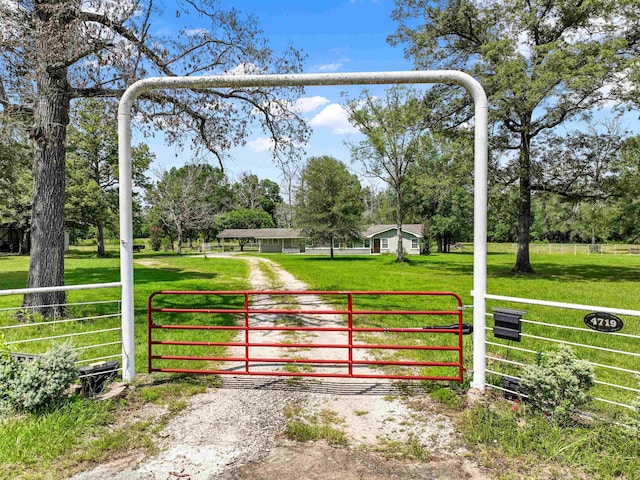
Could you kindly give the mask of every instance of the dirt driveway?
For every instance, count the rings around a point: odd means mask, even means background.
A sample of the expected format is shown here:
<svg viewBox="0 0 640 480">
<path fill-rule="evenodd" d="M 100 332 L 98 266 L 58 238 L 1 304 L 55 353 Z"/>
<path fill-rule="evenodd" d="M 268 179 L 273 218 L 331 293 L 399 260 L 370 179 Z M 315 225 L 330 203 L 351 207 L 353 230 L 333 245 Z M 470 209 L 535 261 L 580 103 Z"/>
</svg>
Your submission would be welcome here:
<svg viewBox="0 0 640 480">
<path fill-rule="evenodd" d="M 403 401 L 396 386 L 389 381 L 348 379 L 314 380 L 296 380 L 267 377 L 224 376 L 223 386 L 192 397 L 186 410 L 169 421 L 157 440 L 160 453 L 150 458 L 131 457 L 114 461 L 74 476 L 74 480 L 105 479 L 117 480 L 142 479 L 148 480 L 269 479 L 290 480 L 321 479 L 487 479 L 486 473 L 467 460 L 466 451 L 450 419 L 438 411 L 438 406 L 427 397 L 412 397 L 411 402 Z M 307 286 L 269 260 L 247 256 L 234 256 L 240 261 L 249 262 L 251 289 L 305 290 Z M 334 434 L 337 439 L 333 446 L 324 441 L 301 443 L 287 440 L 282 433 L 293 423 L 297 425 L 312 425 Z M 305 342 L 332 343 L 337 332 L 318 332 L 304 338 Z M 272 335 L 268 339 L 251 337 L 253 342 L 282 341 L 279 332 L 268 331 L 257 335 Z M 318 299 L 305 296 L 303 301 L 320 309 L 330 308 Z M 322 348 L 327 358 L 335 358 L 336 352 Z M 342 322 L 339 317 L 323 318 L 323 322 Z M 284 352 L 270 352 L 263 355 L 281 356 Z M 310 316 L 300 322 L 318 321 Z M 270 320 L 256 318 L 257 323 Z"/>
</svg>

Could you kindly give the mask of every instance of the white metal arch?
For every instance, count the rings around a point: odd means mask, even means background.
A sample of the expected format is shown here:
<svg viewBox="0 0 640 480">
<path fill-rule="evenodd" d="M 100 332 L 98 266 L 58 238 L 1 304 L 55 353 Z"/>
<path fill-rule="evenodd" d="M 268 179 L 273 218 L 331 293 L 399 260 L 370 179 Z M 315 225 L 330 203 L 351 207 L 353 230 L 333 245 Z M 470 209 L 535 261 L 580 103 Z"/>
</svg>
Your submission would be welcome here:
<svg viewBox="0 0 640 480">
<path fill-rule="evenodd" d="M 208 88 L 217 87 L 246 87 L 265 86 L 274 87 L 297 86 L 314 86 L 406 84 L 429 84 L 440 83 L 461 85 L 471 94 L 475 104 L 474 143 L 474 267 L 473 271 L 474 305 L 473 379 L 471 387 L 485 390 L 485 374 L 486 366 L 485 353 L 486 267 L 488 129 L 488 104 L 486 95 L 481 85 L 465 72 L 444 70 L 437 71 L 368 72 L 356 73 L 266 75 L 231 75 L 192 77 L 157 77 L 140 80 L 129 87 L 121 97 L 118 114 L 119 156 L 120 255 L 122 298 L 122 371 L 124 381 L 132 381 L 135 375 L 134 352 L 134 292 L 133 259 L 131 142 L 131 112 L 134 101 L 144 92 L 159 89 Z"/>
</svg>

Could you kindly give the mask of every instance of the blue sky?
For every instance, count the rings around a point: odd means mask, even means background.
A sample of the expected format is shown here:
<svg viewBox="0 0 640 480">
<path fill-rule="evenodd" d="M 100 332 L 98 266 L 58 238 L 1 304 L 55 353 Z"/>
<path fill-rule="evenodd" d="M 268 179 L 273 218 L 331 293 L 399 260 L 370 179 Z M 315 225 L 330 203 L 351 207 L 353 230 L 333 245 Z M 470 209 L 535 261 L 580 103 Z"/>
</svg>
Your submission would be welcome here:
<svg viewBox="0 0 640 480">
<path fill-rule="evenodd" d="M 410 70 L 413 66 L 404 58 L 402 48 L 393 48 L 386 41 L 387 36 L 395 31 L 397 25 L 390 19 L 394 0 L 223 0 L 222 5 L 226 8 L 232 6 L 242 12 L 255 15 L 271 47 L 276 51 L 281 51 L 291 45 L 307 54 L 304 73 L 325 72 L 349 72 Z M 360 87 L 349 89 L 342 87 L 311 87 L 306 89 L 304 97 L 305 111 L 303 115 L 313 129 L 313 134 L 306 148 L 306 156 L 333 155 L 357 171 L 357 165 L 351 165 L 348 149 L 344 145 L 345 138 L 357 135 L 349 126 L 340 105 L 340 93 L 346 90 L 356 96 Z M 231 178 L 249 170 L 260 177 L 278 181 L 280 175 L 267 148 L 265 135 L 257 130 L 245 147 L 234 148 L 225 166 Z M 157 157 L 152 168 L 163 169 L 183 164 L 189 160 L 189 151 L 181 153 L 163 145 L 159 136 L 149 144 Z M 169 11 L 171 1 L 166 4 Z"/>
<path fill-rule="evenodd" d="M 391 47 L 385 39 L 395 31 L 398 25 L 390 19 L 394 4 L 393 0 L 220 0 L 224 9 L 233 7 L 242 12 L 256 17 L 271 47 L 277 52 L 291 45 L 307 54 L 304 73 L 412 70 L 413 65 L 404 58 L 402 48 Z M 340 106 L 340 93 L 348 89 L 350 96 L 357 96 L 361 87 L 308 87 L 302 100 L 305 108 L 302 114 L 314 131 L 304 156 L 332 155 L 347 164 L 357 174 L 360 166 L 351 162 L 349 152 L 344 143 L 346 139 L 357 140 L 358 133 L 347 124 L 345 111 Z M 280 181 L 280 174 L 270 155 L 266 135 L 257 129 L 245 146 L 232 149 L 224 167 L 233 181 L 240 173 L 250 171 L 260 177 Z M 149 145 L 157 156 L 152 169 L 164 169 L 184 164 L 190 159 L 188 150 L 180 153 L 162 144 L 162 136 L 158 135 Z M 630 112 L 625 117 L 625 127 L 638 131 L 637 112 Z M 606 118 L 611 113 L 606 109 L 597 114 L 596 118 Z M 166 0 L 166 10 L 171 11 L 172 0 Z M 576 122 L 566 127 L 582 127 L 581 122 Z M 383 87 L 373 87 L 372 92 L 381 91 Z M 161 18 L 156 27 L 163 28 Z M 364 179 L 365 184 L 372 183 Z"/>
</svg>

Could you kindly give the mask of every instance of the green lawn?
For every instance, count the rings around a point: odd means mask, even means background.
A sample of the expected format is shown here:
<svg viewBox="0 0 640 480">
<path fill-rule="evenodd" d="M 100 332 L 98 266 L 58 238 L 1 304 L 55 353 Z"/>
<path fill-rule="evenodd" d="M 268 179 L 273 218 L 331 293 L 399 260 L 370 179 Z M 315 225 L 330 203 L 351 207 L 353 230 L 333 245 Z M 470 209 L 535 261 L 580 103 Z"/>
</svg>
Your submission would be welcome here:
<svg viewBox="0 0 640 480">
<path fill-rule="evenodd" d="M 640 310 L 640 257 L 621 255 L 538 255 L 532 258 L 535 275 L 515 275 L 510 272 L 515 259 L 512 254 L 489 254 L 488 259 L 488 293 L 507 296 Z M 461 296 L 465 305 L 473 305 L 470 293 L 472 286 L 473 256 L 469 252 L 413 257 L 405 264 L 396 264 L 393 256 L 336 257 L 333 261 L 326 257 L 310 257 L 298 255 L 270 255 L 269 257 L 309 284 L 311 288 L 323 290 L 415 290 L 456 292 Z M 636 339 L 600 334 L 590 331 L 581 332 L 527 324 L 523 324 L 524 333 L 640 354 L 640 342 Z M 490 301 L 487 309 L 498 305 L 527 310 L 524 319 L 585 328 L 582 318 L 587 312 Z M 615 366 L 640 371 L 640 356 L 629 356 L 597 350 L 575 347 L 576 355 L 598 363 Z M 638 383 L 633 374 L 596 367 L 597 380 L 637 388 Z M 492 356 L 530 364 L 535 359 L 533 354 L 489 346 L 488 353 Z M 634 393 L 599 385 L 594 390 L 594 394 L 607 399 L 629 403 L 635 398 Z M 543 351 L 553 347 L 552 343 L 523 337 L 522 342 L 513 346 L 536 351 Z M 621 333 L 640 335 L 640 317 L 622 317 L 626 325 Z M 517 370 L 502 362 L 489 362 L 489 369 L 517 374 Z M 467 366 L 470 367 L 471 339 L 465 339 Z M 465 322 L 472 323 L 471 310 L 465 310 Z M 502 340 L 494 340 L 488 331 L 487 338 L 500 344 L 508 344 Z M 382 300 L 378 304 L 388 304 L 392 300 Z M 499 379 L 490 377 L 490 381 L 499 383 Z M 492 327 L 492 320 L 488 317 L 487 325 Z"/>
<path fill-rule="evenodd" d="M 164 255 L 159 257 L 137 256 L 135 262 L 135 323 L 136 371 L 146 371 L 146 320 L 147 300 L 150 294 L 159 290 L 231 290 L 246 289 L 246 263 L 231 259 L 210 259 L 170 256 Z M 65 259 L 65 280 L 68 285 L 119 281 L 119 258 L 97 258 L 88 255 L 74 254 Z M 25 287 L 28 269 L 28 258 L 15 256 L 0 257 L 0 289 Z M 43 326 L 2 330 L 2 341 L 6 342 L 35 337 L 67 334 L 78 330 L 78 324 L 74 322 Z M 74 291 L 68 293 L 68 302 L 92 302 L 106 300 L 120 300 L 120 289 L 109 289 Z M 119 304 L 72 306 L 69 313 L 75 318 L 113 313 L 119 310 Z M 72 338 L 73 346 L 78 347 L 99 343 L 107 343 L 119 340 L 119 332 L 114 331 Z M 97 330 L 115 328 L 120 325 L 120 317 L 83 321 L 82 330 Z M 120 346 L 114 345 L 81 351 L 81 358 L 96 358 L 120 353 Z M 41 353 L 51 344 L 44 341 L 9 346 L 12 351 Z M 21 296 L 0 297 L 0 308 L 20 306 Z M 0 312 L 0 326 L 17 325 L 13 311 Z M 218 305 L 233 308 L 241 305 L 238 298 L 217 298 Z M 193 299 L 182 298 L 157 303 L 161 306 L 176 306 L 185 305 Z M 232 332 L 218 332 L 210 341 L 223 341 L 232 338 Z M 220 316 L 215 320 L 227 325 L 234 320 L 228 316 Z M 179 320 L 186 323 L 193 322 L 193 317 L 182 316 Z M 178 338 L 191 339 L 197 335 L 191 333 L 186 335 L 178 334 Z M 169 348 L 162 352 L 169 354 L 173 350 Z M 162 324 L 163 317 L 154 319 Z"/>
<path fill-rule="evenodd" d="M 640 256 L 622 255 L 535 255 L 532 259 L 536 273 L 532 275 L 514 275 L 510 272 L 514 259 L 512 254 L 496 254 L 488 255 L 488 292 L 494 294 L 634 309 L 639 309 Z M 314 288 L 324 290 L 394 290 L 451 291 L 460 294 L 465 305 L 471 305 L 473 256 L 467 252 L 411 257 L 408 263 L 396 264 L 392 255 L 330 258 L 299 255 L 267 255 Z M 247 288 L 246 263 L 231 259 L 208 259 L 144 253 L 135 255 L 136 361 L 137 371 L 146 369 L 146 300 L 153 291 L 165 289 L 182 290 L 233 290 Z M 120 261 L 116 258 L 99 258 L 76 252 L 66 258 L 66 282 L 72 284 L 118 281 Z M 640 341 L 623 337 L 565 330 L 525 324 L 524 333 L 640 353 Z M 584 312 L 492 302 L 488 306 L 501 305 L 528 310 L 525 319 L 583 327 Z M 25 286 L 28 266 L 27 257 L 3 256 L 0 260 L 0 288 L 16 288 Z M 576 353 L 595 362 L 640 371 L 640 357 L 576 348 Z M 211 306 L 240 306 L 240 298 L 197 298 L 163 299 L 166 306 L 207 304 Z M 356 300 L 356 308 L 380 308 L 398 307 L 418 301 L 413 299 L 363 297 Z M 69 301 L 96 301 L 102 299 L 119 299 L 118 289 L 69 292 Z M 638 384 L 632 374 L 597 367 L 598 380 L 634 387 Z M 596 395 L 629 403 L 635 394 L 599 385 L 595 391 Z M 356 318 L 356 323 L 371 325 L 406 326 L 406 318 Z M 39 328 L 38 334 L 63 334 L 74 331 L 74 323 Z M 524 338 L 518 347 L 536 351 L 547 350 L 553 344 Z M 115 306 L 74 307 L 75 317 L 91 313 L 108 313 Z M 154 318 L 159 322 L 202 323 L 203 316 L 180 316 L 179 320 L 159 315 Z M 640 319 L 624 316 L 625 328 L 621 333 L 640 334 Z M 21 328 L 3 331 L 5 342 L 34 333 Z M 511 361 L 532 362 L 533 355 L 512 350 L 508 355 Z M 20 304 L 20 297 L 0 297 L 0 308 Z M 118 327 L 119 318 L 100 320 L 95 328 Z M 202 334 L 173 331 L 173 338 L 202 339 Z M 20 344 L 20 351 L 42 351 L 45 344 Z M 465 364 L 470 367 L 471 337 L 465 337 Z M 507 349 L 490 346 L 489 353 L 496 357 L 507 357 Z M 91 357 L 117 353 L 113 346 L 91 352 Z M 11 312 L 0 315 L 0 325 L 16 324 Z M 429 341 L 443 343 L 454 341 L 454 336 L 430 336 Z M 106 332 L 98 340 L 106 342 L 117 339 L 118 332 Z M 511 372 L 509 365 L 490 362 L 490 369 Z M 205 320 L 230 324 L 235 320 L 227 315 Z M 79 347 L 95 340 L 87 337 L 74 337 L 74 344 Z M 455 318 L 430 319 L 432 324 L 453 323 Z M 218 333 L 211 341 L 227 340 L 232 335 Z M 471 310 L 465 310 L 465 322 L 472 323 Z M 161 353 L 178 353 L 177 348 L 165 347 Z M 446 355 L 437 353 L 433 359 L 443 359 Z M 430 323 L 419 318 L 419 325 Z M 411 308 L 423 308 L 416 303 Z"/>
<path fill-rule="evenodd" d="M 131 449 L 153 449 L 151 436 L 161 426 L 140 422 L 125 428 L 110 428 L 125 408 L 136 409 L 136 402 L 166 399 L 183 387 L 198 392 L 204 385 L 194 386 L 175 376 L 175 384 L 140 386 L 124 406 L 114 403 L 101 404 L 76 398 L 62 408 L 40 416 L 30 415 L 0 419 L 0 478 L 61 478 L 85 465 L 108 458 L 113 452 Z M 639 309 L 640 257 L 602 255 L 580 256 L 539 255 L 532 257 L 537 274 L 515 276 L 509 272 L 515 257 L 509 254 L 490 254 L 489 259 L 488 293 L 635 309 Z M 268 255 L 313 288 L 324 290 L 413 290 L 452 291 L 460 294 L 465 305 L 472 305 L 472 254 L 462 253 L 411 258 L 407 264 L 396 264 L 391 256 L 337 258 L 334 262 L 325 257 Z M 233 259 L 194 258 L 144 252 L 135 256 L 136 365 L 139 372 L 146 369 L 146 303 L 149 295 L 156 290 L 239 290 L 248 288 L 246 263 Z M 552 439 L 564 453 L 563 444 L 577 445 L 601 435 L 595 430 L 590 435 L 543 431 L 549 442 L 538 436 L 513 453 L 514 460 L 503 459 L 511 454 L 512 434 L 499 435 L 505 427 L 501 424 L 493 432 L 489 424 L 503 421 L 510 413 L 497 415 L 495 408 L 487 408 L 488 421 L 472 411 L 471 418 L 480 420 L 465 433 L 465 439 L 493 459 L 495 448 L 500 448 L 496 469 L 503 460 L 513 465 L 528 464 L 529 452 L 541 447 L 543 455 Z M 112 282 L 119 280 L 119 258 L 95 258 L 92 254 L 76 252 L 66 258 L 66 283 L 73 284 Z M 635 454 L 625 451 L 615 465 L 593 466 L 575 455 L 556 459 L 563 465 L 585 468 L 604 478 L 620 473 L 625 476 L 637 471 Z M 640 352 L 639 341 L 586 332 L 559 331 L 554 336 L 570 341 L 587 342 L 627 351 Z M 0 289 L 21 288 L 26 284 L 28 257 L 0 256 Z M 529 311 L 525 318 L 581 326 L 584 313 L 529 306 L 522 306 Z M 580 357 L 640 371 L 639 358 L 576 348 Z M 240 307 L 240 299 L 223 297 L 191 298 L 159 298 L 161 306 L 208 305 Z M 358 308 L 416 307 L 417 299 L 361 297 L 355 303 Z M 119 289 L 69 292 L 69 302 L 87 302 L 119 298 Z M 599 368 L 595 370 L 598 379 L 633 386 L 637 385 L 632 375 Z M 216 322 L 229 325 L 234 319 L 227 316 L 209 317 L 181 315 L 180 323 Z M 629 403 L 635 395 L 599 386 L 595 394 Z M 108 313 L 113 304 L 71 307 L 73 315 Z M 40 327 L 37 333 L 47 335 L 73 332 L 77 323 Z M 624 333 L 640 334 L 640 322 L 637 318 L 624 317 Z M 2 342 L 24 337 L 28 329 L 2 330 Z M 527 339 L 517 346 L 534 350 L 546 349 L 550 344 Z M 550 335 L 550 328 L 524 324 L 524 333 Z M 21 297 L 0 297 L 0 308 L 20 306 Z M 11 311 L 0 313 L 0 326 L 16 325 L 16 321 Z M 402 321 L 396 318 L 356 318 L 362 324 Z M 26 351 L 41 351 L 47 347 L 44 341 L 19 346 Z M 92 329 L 118 327 L 117 318 L 102 320 Z M 466 364 L 469 368 L 471 338 L 465 336 Z M 525 354 L 511 351 L 510 360 L 532 360 Z M 515 426 L 529 430 L 533 420 L 522 421 L 516 418 Z M 96 343 L 93 339 L 76 337 L 73 344 Z M 170 412 L 178 411 L 185 402 L 174 399 Z M 181 338 L 202 339 L 202 334 L 185 333 Z M 179 320 L 158 315 L 155 320 L 162 323 Z M 505 349 L 493 348 L 492 355 L 505 357 Z M 212 341 L 230 339 L 231 334 L 217 334 Z M 117 337 L 116 331 L 105 335 L 104 342 Z M 471 310 L 465 310 L 465 322 L 471 322 Z M 430 336 L 428 341 L 443 342 L 442 337 Z M 629 452 L 637 450 L 637 443 L 630 442 Z M 489 364 L 492 369 L 502 370 L 502 364 Z M 486 431 L 485 439 L 471 435 Z M 540 429 L 549 429 L 548 422 L 539 424 Z M 118 353 L 119 348 L 109 350 L 102 353 Z M 613 442 L 626 441 L 621 437 L 614 437 Z M 510 433 L 517 427 L 509 424 Z"/>
</svg>

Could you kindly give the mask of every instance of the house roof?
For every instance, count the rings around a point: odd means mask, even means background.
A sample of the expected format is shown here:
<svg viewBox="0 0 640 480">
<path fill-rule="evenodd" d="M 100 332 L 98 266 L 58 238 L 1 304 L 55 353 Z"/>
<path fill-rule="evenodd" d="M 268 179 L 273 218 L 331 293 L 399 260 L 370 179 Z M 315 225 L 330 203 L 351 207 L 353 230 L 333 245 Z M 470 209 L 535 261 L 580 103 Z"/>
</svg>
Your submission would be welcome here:
<svg viewBox="0 0 640 480">
<path fill-rule="evenodd" d="M 362 234 L 363 238 L 371 238 L 376 235 L 383 233 L 390 230 L 394 230 L 398 227 L 394 224 L 395 225 L 372 225 L 367 228 Z M 418 238 L 423 238 L 423 224 L 403 224 L 402 227 L 403 232 L 407 233 L 414 236 Z"/>
<path fill-rule="evenodd" d="M 217 238 L 257 238 L 304 238 L 300 230 L 280 228 L 261 228 L 259 229 L 225 229 L 217 235 Z M 374 236 L 387 231 L 396 229 L 396 225 L 372 225 L 362 232 L 362 238 L 371 238 Z M 422 232 L 423 226 L 420 224 L 404 224 L 402 227 L 403 231 L 418 238 L 423 238 Z"/>
<path fill-rule="evenodd" d="M 217 238 L 302 238 L 301 233 L 299 230 L 281 228 L 265 228 L 260 229 L 225 229 L 217 235 Z"/>
</svg>

